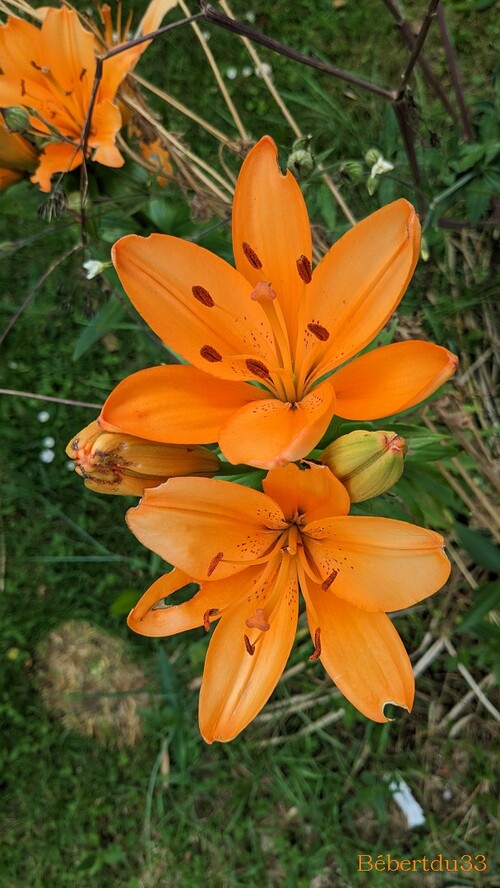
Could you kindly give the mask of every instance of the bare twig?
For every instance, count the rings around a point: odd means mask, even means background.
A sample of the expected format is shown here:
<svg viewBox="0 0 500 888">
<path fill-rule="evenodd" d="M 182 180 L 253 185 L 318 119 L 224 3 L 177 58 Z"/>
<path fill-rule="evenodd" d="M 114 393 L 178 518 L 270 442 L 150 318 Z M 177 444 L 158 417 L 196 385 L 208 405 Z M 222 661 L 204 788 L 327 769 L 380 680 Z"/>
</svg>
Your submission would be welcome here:
<svg viewBox="0 0 500 888">
<path fill-rule="evenodd" d="M 468 111 L 465 100 L 462 88 L 454 50 L 448 32 L 443 4 L 440 2 L 437 8 L 437 20 L 440 33 L 446 56 L 448 66 L 460 114 L 461 132 L 465 141 L 473 141 L 473 134 Z"/>
<path fill-rule="evenodd" d="M 96 409 L 101 411 L 103 404 L 98 404 L 85 402 L 62 398 L 53 396 L 43 395 L 37 393 L 0 388 L 0 394 L 17 397 L 30 398 L 38 400 L 52 402 L 71 406 Z"/>
<path fill-rule="evenodd" d="M 486 696 L 471 674 L 468 669 L 461 664 L 457 662 L 457 668 L 468 684 L 476 697 L 495 719 L 496 721 L 500 721 L 500 713 Z M 445 645 L 448 651 L 451 656 L 457 656 L 457 651 L 448 639 L 445 640 Z"/>
<path fill-rule="evenodd" d="M 419 57 L 433 19 L 436 15 L 436 10 L 440 0 L 431 0 L 419 32 L 416 38 L 410 58 L 402 75 L 399 90 L 391 96 L 396 101 L 404 95 L 408 82 L 414 67 Z"/>
</svg>

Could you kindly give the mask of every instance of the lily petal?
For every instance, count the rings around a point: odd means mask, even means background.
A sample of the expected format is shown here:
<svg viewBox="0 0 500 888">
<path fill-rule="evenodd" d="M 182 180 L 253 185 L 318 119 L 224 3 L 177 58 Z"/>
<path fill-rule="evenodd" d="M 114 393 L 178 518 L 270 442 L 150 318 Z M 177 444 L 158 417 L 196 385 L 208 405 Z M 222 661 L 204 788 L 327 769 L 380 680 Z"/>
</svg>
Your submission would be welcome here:
<svg viewBox="0 0 500 888">
<path fill-rule="evenodd" d="M 271 553 L 280 531 L 285 527 L 283 514 L 278 505 L 263 493 L 234 483 L 218 480 L 186 477 L 172 479 L 156 488 L 149 488 L 138 506 L 127 512 L 127 523 L 130 529 L 143 544 L 199 581 L 203 581 L 212 577 L 214 581 L 242 571 L 253 561 Z"/>
<path fill-rule="evenodd" d="M 299 305 L 305 286 L 297 267 L 297 260 L 304 256 L 310 264 L 312 253 L 311 233 L 306 205 L 299 186 L 288 170 L 284 176 L 278 168 L 276 144 L 269 136 L 264 136 L 245 159 L 240 171 L 235 190 L 232 219 L 233 252 L 237 269 L 254 287 L 261 281 L 268 282 L 276 293 L 284 315 L 291 342 L 294 343 Z"/>
<path fill-rule="evenodd" d="M 411 340 L 391 344 L 368 352 L 337 371 L 331 379 L 337 398 L 337 414 L 346 419 L 366 421 L 385 417 L 405 410 L 420 403 L 432 394 L 456 372 L 459 359 L 445 348 L 423 341 Z"/>
<path fill-rule="evenodd" d="M 224 614 L 215 630 L 208 649 L 200 694 L 199 711 L 200 730 L 206 742 L 211 743 L 215 741 L 226 742 L 237 736 L 264 706 L 275 687 L 284 669 L 292 647 L 297 625 L 298 605 L 298 594 L 295 570 L 290 570 L 282 591 L 276 598 L 276 605 L 273 614 L 268 617 L 268 628 L 265 632 L 255 628 L 247 628 L 255 608 L 255 597 L 243 607 L 233 608 Z M 259 598 L 261 608 L 274 595 L 271 587 L 265 599 Z M 276 582 L 283 583 L 278 574 Z"/>
<path fill-rule="evenodd" d="M 303 537 L 306 551 L 324 581 L 331 581 L 323 593 L 326 597 L 337 596 L 366 611 L 383 612 L 398 610 L 413 605 L 438 591 L 447 580 L 450 572 L 450 564 L 444 553 L 444 540 L 438 533 L 401 521 L 391 519 L 359 516 L 351 516 L 315 521 L 304 528 Z"/>
<path fill-rule="evenodd" d="M 224 379 L 255 378 L 245 364 L 244 355 L 262 358 L 269 368 L 275 362 L 269 325 L 259 305 L 250 298 L 252 287 L 245 278 L 226 262 L 198 245 L 165 235 L 152 235 L 148 238 L 131 235 L 118 240 L 112 252 L 115 268 L 130 299 L 141 315 L 166 344 L 201 370 Z M 236 355 L 244 357 L 236 363 L 231 358 Z"/>
<path fill-rule="evenodd" d="M 100 164 L 116 168 L 123 166 L 124 159 L 114 143 L 122 123 L 120 109 L 110 101 L 100 101 L 95 107 L 93 113 L 91 135 L 89 139 L 89 147 L 96 147 L 92 159 Z"/>
<path fill-rule="evenodd" d="M 385 723 L 389 720 L 384 714 L 384 707 L 388 702 L 411 711 L 414 697 L 414 679 L 411 664 L 403 644 L 396 630 L 388 617 L 380 613 L 368 613 L 323 591 L 320 586 L 301 584 L 306 601 L 307 616 L 311 635 L 315 639 L 316 631 L 320 627 L 321 654 L 320 658 L 327 672 L 345 697 L 365 716 L 377 722 Z"/>
<path fill-rule="evenodd" d="M 291 463 L 284 467 L 272 469 L 263 481 L 263 488 L 266 494 L 274 499 L 282 509 L 285 516 L 292 519 L 295 515 L 303 516 L 306 525 L 312 521 L 337 515 L 348 515 L 350 504 L 348 493 L 341 483 L 326 466 L 305 462 L 303 469 Z"/>
<path fill-rule="evenodd" d="M 382 208 L 355 225 L 332 246 L 315 270 L 309 293 L 310 302 L 314 310 L 314 320 L 330 334 L 324 341 L 319 340 L 305 327 L 306 369 L 304 375 L 320 376 L 346 361 L 369 344 L 383 327 L 399 303 L 407 288 L 419 256 L 420 224 L 414 209 L 406 200 L 400 199 Z"/>
<path fill-rule="evenodd" d="M 113 431 L 120 431 L 157 442 L 204 444 L 217 441 L 220 429 L 233 413 L 249 402 L 266 397 L 266 392 L 243 382 L 231 382 L 217 379 L 195 368 L 181 365 L 166 365 L 139 371 L 125 378 L 113 391 L 105 402 L 99 421 L 103 428 Z"/>
<path fill-rule="evenodd" d="M 79 104 L 80 120 L 84 119 L 87 110 L 91 92 L 96 64 L 94 35 L 81 24 L 76 10 L 63 7 L 59 9 L 49 9 L 34 43 L 40 44 L 40 54 L 44 67 L 50 71 L 50 83 L 56 82 L 61 92 L 61 104 L 66 104 L 69 97 Z"/>
<path fill-rule="evenodd" d="M 82 161 L 82 152 L 77 150 L 73 145 L 65 142 L 47 144 L 40 156 L 40 162 L 33 176 L 30 177 L 33 183 L 38 183 L 41 191 L 46 192 L 50 192 L 51 188 L 51 179 L 54 173 L 59 172 L 68 172 L 74 169 L 80 165 Z"/>
<path fill-rule="evenodd" d="M 327 429 L 335 410 L 335 394 L 329 382 L 324 382 L 294 405 L 278 400 L 265 399 L 257 403 L 248 404 L 236 412 L 222 427 L 219 437 L 219 442 L 221 449 L 229 461 L 236 464 L 240 462 L 259 468 L 272 468 L 303 458 L 314 447 Z"/>
</svg>

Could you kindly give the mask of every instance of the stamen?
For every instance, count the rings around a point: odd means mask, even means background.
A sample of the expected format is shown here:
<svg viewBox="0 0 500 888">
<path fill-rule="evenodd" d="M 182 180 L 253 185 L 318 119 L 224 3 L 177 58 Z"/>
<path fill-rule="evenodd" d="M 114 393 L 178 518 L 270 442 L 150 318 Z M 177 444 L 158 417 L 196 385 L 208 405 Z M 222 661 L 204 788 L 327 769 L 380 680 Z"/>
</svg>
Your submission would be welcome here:
<svg viewBox="0 0 500 888">
<path fill-rule="evenodd" d="M 261 608 L 257 608 L 254 613 L 250 618 L 246 620 L 246 626 L 249 628 L 255 628 L 261 631 L 267 631 L 270 629 L 270 625 L 265 616 L 265 611 Z"/>
<path fill-rule="evenodd" d="M 261 362 L 257 360 L 251 359 L 247 359 L 245 363 L 249 371 L 255 375 L 262 379 L 270 379 L 270 372 L 268 368 Z"/>
<path fill-rule="evenodd" d="M 207 573 L 207 576 L 210 577 L 224 556 L 224 552 L 220 551 L 214 557 L 210 563 Z"/>
<path fill-rule="evenodd" d="M 338 574 L 338 570 L 334 569 L 324 582 L 321 585 L 321 589 L 324 591 L 328 591 L 328 590 L 336 578 Z"/>
<path fill-rule="evenodd" d="M 242 242 L 242 249 L 245 256 L 254 269 L 262 269 L 262 263 L 258 256 L 255 252 L 250 246 L 247 242 Z"/>
<path fill-rule="evenodd" d="M 254 301 L 260 301 L 264 299 L 270 301 L 274 300 L 276 297 L 276 293 L 269 283 L 265 282 L 259 282 L 254 289 L 251 294 L 250 298 Z"/>
<path fill-rule="evenodd" d="M 311 283 L 312 277 L 312 268 L 311 263 L 307 256 L 301 255 L 296 261 L 297 268 L 300 278 L 307 284 Z"/>
<path fill-rule="evenodd" d="M 251 656 L 253 656 L 255 652 L 255 644 L 252 644 L 249 639 L 247 635 L 244 635 L 245 646 L 248 654 Z"/>
<path fill-rule="evenodd" d="M 87 70 L 86 68 L 82 68 L 82 69 L 79 76 L 79 80 L 82 81 L 85 76 L 87 72 Z"/>
<path fill-rule="evenodd" d="M 49 67 L 45 67 L 38 65 L 35 61 L 31 60 L 30 64 L 37 70 L 39 71 L 43 74 L 47 74 L 51 71 Z"/>
<path fill-rule="evenodd" d="M 319 626 L 315 631 L 314 641 L 315 649 L 313 653 L 309 658 L 310 661 L 314 661 L 319 659 L 321 655 L 321 639 L 320 641 L 321 630 Z"/>
<path fill-rule="evenodd" d="M 197 285 L 192 287 L 192 292 L 194 297 L 202 304 L 208 307 L 213 307 L 215 303 L 209 292 L 202 286 Z"/>
<path fill-rule="evenodd" d="M 203 624 L 205 631 L 209 632 L 210 626 L 210 617 L 220 614 L 220 609 L 214 608 L 206 610 L 203 616 Z"/>
<path fill-rule="evenodd" d="M 213 363 L 222 361 L 222 357 L 216 349 L 209 345 L 204 345 L 200 350 L 200 354 L 203 358 L 209 362 Z"/>
<path fill-rule="evenodd" d="M 24 97 L 27 93 L 25 83 L 25 81 L 22 77 L 20 81 L 21 91 L 21 96 Z"/>
<path fill-rule="evenodd" d="M 330 335 L 329 331 L 321 325 L 316 323 L 307 323 L 307 328 L 315 337 L 321 341 L 327 341 Z"/>
</svg>

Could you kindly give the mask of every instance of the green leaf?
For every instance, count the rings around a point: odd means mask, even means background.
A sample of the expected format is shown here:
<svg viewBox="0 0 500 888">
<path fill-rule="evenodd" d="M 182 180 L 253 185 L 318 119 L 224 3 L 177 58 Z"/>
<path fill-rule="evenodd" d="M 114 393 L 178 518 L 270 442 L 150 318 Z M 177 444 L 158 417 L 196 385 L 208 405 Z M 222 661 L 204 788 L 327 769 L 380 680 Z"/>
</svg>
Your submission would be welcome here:
<svg viewBox="0 0 500 888">
<path fill-rule="evenodd" d="M 491 571 L 500 572 L 500 549 L 490 541 L 489 537 L 478 531 L 459 524 L 455 524 L 455 531 L 457 538 L 461 545 L 473 558 L 475 563 Z"/>
<path fill-rule="evenodd" d="M 97 312 L 85 328 L 76 341 L 72 357 L 74 362 L 78 360 L 98 341 L 107 333 L 116 328 L 124 313 L 124 308 L 112 295 L 107 303 Z"/>
<path fill-rule="evenodd" d="M 474 630 L 483 620 L 487 614 L 495 608 L 500 607 L 500 580 L 497 580 L 482 587 L 474 592 L 474 599 L 473 604 L 460 623 L 457 631 L 462 632 Z"/>
<path fill-rule="evenodd" d="M 109 613 L 113 616 L 121 616 L 128 613 L 135 606 L 139 599 L 141 594 L 135 589 L 124 589 L 119 595 L 114 598 L 109 607 Z"/>
</svg>

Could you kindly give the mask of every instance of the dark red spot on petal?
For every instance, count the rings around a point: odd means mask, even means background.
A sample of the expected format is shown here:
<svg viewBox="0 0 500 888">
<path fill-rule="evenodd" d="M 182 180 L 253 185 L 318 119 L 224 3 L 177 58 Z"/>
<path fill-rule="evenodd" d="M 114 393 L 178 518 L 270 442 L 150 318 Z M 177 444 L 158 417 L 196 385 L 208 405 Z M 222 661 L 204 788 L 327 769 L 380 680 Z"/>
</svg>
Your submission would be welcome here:
<svg viewBox="0 0 500 888">
<path fill-rule="evenodd" d="M 87 70 L 86 68 L 82 68 L 82 69 L 79 76 L 79 80 L 82 81 L 85 76 L 87 72 Z"/>
<path fill-rule="evenodd" d="M 262 268 L 262 263 L 258 256 L 248 243 L 244 242 L 242 244 L 242 249 L 246 258 L 252 266 L 254 268 L 258 270 Z"/>
<path fill-rule="evenodd" d="M 325 341 L 329 339 L 330 334 L 328 330 L 320 324 L 314 323 L 309 323 L 307 326 L 308 330 L 321 341 Z"/>
<path fill-rule="evenodd" d="M 25 96 L 26 94 L 25 80 L 23 79 L 22 78 L 20 82 L 21 88 L 21 96 Z"/>
<path fill-rule="evenodd" d="M 204 345 L 200 350 L 200 354 L 203 358 L 209 362 L 213 363 L 222 361 L 222 357 L 218 351 L 213 347 L 208 345 Z"/>
<path fill-rule="evenodd" d="M 307 284 L 311 282 L 312 278 L 312 268 L 310 260 L 304 255 L 301 255 L 296 261 L 297 268 L 300 278 Z"/>
<path fill-rule="evenodd" d="M 321 655 L 321 642 L 320 637 L 321 633 L 321 629 L 318 627 L 315 631 L 314 641 L 315 649 L 313 653 L 309 658 L 310 661 L 314 661 L 319 659 Z"/>
<path fill-rule="evenodd" d="M 209 307 L 213 307 L 215 303 L 209 292 L 202 286 L 197 285 L 192 287 L 192 292 L 195 299 L 205 306 Z"/>
<path fill-rule="evenodd" d="M 245 363 L 249 371 L 260 378 L 265 379 L 270 379 L 270 372 L 268 368 L 261 362 L 257 360 L 251 359 L 247 359 Z"/>
<path fill-rule="evenodd" d="M 249 639 L 247 635 L 244 635 L 245 646 L 248 654 L 252 656 L 254 655 L 255 651 L 255 644 L 252 644 Z"/>
<path fill-rule="evenodd" d="M 203 624 L 205 631 L 209 632 L 210 626 L 210 617 L 220 614 L 220 610 L 216 608 L 206 610 L 203 616 Z"/>
<path fill-rule="evenodd" d="M 210 563 L 207 573 L 207 576 L 210 577 L 224 556 L 224 553 L 221 551 L 216 554 Z"/>
<path fill-rule="evenodd" d="M 334 569 L 331 573 L 321 585 L 322 590 L 327 591 L 330 587 L 336 578 L 338 574 L 338 570 Z"/>
</svg>

